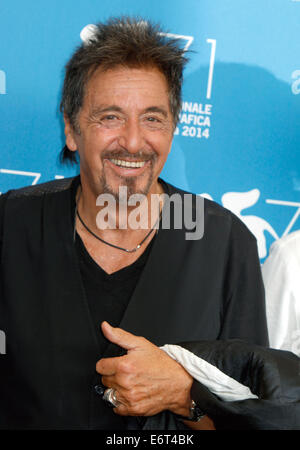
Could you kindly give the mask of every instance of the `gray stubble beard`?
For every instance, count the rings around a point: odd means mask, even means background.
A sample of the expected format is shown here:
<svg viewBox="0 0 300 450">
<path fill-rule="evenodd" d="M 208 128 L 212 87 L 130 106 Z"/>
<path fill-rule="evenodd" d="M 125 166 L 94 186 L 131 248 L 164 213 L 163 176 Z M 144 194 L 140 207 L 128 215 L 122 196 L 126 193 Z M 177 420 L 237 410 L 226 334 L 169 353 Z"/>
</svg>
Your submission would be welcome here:
<svg viewBox="0 0 300 450">
<path fill-rule="evenodd" d="M 151 167 L 151 171 L 149 175 L 148 181 L 145 188 L 137 191 L 136 188 L 137 178 L 131 177 L 119 177 L 121 182 L 118 189 L 118 192 L 115 192 L 108 182 L 104 173 L 103 172 L 100 179 L 101 187 L 102 185 L 102 190 L 101 194 L 111 194 L 115 199 L 117 203 L 124 202 L 124 198 L 120 198 L 119 193 L 119 188 L 123 186 L 127 188 L 127 202 L 129 197 L 135 194 L 141 194 L 147 196 L 150 190 L 152 184 L 154 180 L 153 171 Z"/>
</svg>

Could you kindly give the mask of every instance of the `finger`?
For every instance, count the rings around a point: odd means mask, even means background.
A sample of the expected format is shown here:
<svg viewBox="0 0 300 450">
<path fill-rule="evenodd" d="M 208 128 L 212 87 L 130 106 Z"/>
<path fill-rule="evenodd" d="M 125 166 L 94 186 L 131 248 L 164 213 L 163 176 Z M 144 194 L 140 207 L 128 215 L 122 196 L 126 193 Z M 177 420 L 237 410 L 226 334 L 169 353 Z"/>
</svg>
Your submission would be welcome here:
<svg viewBox="0 0 300 450">
<path fill-rule="evenodd" d="M 114 357 L 112 358 L 103 358 L 99 360 L 96 364 L 96 370 L 99 374 L 108 376 L 112 376 L 116 374 L 119 361 L 121 357 Z"/>
<path fill-rule="evenodd" d="M 146 416 L 151 415 L 148 410 L 147 405 L 141 404 L 136 405 L 132 405 L 125 400 L 121 400 L 123 399 L 121 397 L 119 401 L 119 397 L 117 394 L 117 399 L 119 403 L 118 407 L 114 408 L 114 412 L 119 415 L 126 416 Z"/>
<path fill-rule="evenodd" d="M 125 396 L 124 398 L 121 393 L 117 390 L 116 391 L 116 397 L 118 404 L 118 405 L 115 409 L 114 407 L 114 412 L 119 415 L 126 416 L 135 416 L 139 415 L 134 410 L 134 409 L 127 400 Z"/>
<path fill-rule="evenodd" d="M 116 413 L 121 413 L 121 415 L 128 415 L 128 409 L 129 405 L 127 403 L 126 398 L 124 398 L 120 392 L 116 387 L 112 386 L 113 391 L 114 389 L 114 394 L 117 405 L 114 409 Z M 122 410 L 120 411 L 119 411 L 119 407 Z M 118 411 L 115 410 L 117 410 L 118 408 Z"/>
<path fill-rule="evenodd" d="M 127 416 L 129 415 L 128 410 L 128 408 L 124 405 L 120 404 L 117 408 L 113 408 L 114 413 L 115 413 L 122 416 Z"/>
<path fill-rule="evenodd" d="M 103 385 L 108 388 L 115 388 L 117 387 L 115 382 L 114 381 L 114 377 L 112 376 L 102 376 L 101 380 L 102 384 Z"/>
<path fill-rule="evenodd" d="M 111 342 L 118 345 L 124 349 L 128 350 L 132 350 L 141 345 L 141 338 L 130 333 L 120 328 L 116 328 L 112 327 L 109 323 L 104 321 L 101 325 L 102 331 L 105 337 Z"/>
<path fill-rule="evenodd" d="M 120 392 L 124 389 L 126 392 L 126 388 L 125 388 L 117 382 L 115 377 L 113 376 L 102 376 L 101 381 L 102 385 L 103 385 L 108 388 L 112 388 L 118 390 L 116 391 Z"/>
</svg>

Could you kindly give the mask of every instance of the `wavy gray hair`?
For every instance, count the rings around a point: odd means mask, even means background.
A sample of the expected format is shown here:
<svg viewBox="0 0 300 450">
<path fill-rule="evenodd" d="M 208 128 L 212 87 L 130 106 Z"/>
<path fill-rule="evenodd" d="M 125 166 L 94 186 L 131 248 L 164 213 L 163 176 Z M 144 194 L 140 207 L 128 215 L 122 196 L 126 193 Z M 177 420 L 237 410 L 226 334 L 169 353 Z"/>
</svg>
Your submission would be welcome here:
<svg viewBox="0 0 300 450">
<path fill-rule="evenodd" d="M 173 117 L 174 129 L 178 121 L 181 105 L 181 95 L 183 75 L 183 68 L 187 61 L 185 50 L 181 48 L 177 39 L 166 37 L 157 24 L 153 24 L 142 19 L 126 17 L 108 19 L 107 23 L 99 23 L 93 27 L 93 32 L 89 37 L 75 52 L 67 64 L 61 100 L 60 109 L 69 120 L 75 132 L 81 133 L 77 121 L 78 114 L 82 106 L 87 83 L 99 66 L 106 70 L 122 65 L 128 67 L 157 67 L 166 78 L 169 90 L 170 109 Z M 62 161 L 76 162 L 76 155 L 65 146 L 62 150 L 61 155 Z"/>
</svg>

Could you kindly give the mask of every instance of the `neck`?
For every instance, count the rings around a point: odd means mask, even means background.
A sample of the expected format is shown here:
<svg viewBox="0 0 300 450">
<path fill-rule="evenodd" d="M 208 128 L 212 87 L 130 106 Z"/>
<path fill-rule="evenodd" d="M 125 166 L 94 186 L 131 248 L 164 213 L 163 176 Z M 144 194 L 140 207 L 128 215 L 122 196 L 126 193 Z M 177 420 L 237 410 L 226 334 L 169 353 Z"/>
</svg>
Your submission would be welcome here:
<svg viewBox="0 0 300 450">
<path fill-rule="evenodd" d="M 99 236 L 110 238 L 117 237 L 122 240 L 132 237 L 138 239 L 148 231 L 157 226 L 157 222 L 162 208 L 162 202 L 159 196 L 164 192 L 162 186 L 157 180 L 152 186 L 147 195 L 139 197 L 138 195 L 130 199 L 130 205 L 127 200 L 119 202 L 112 200 L 112 195 L 104 194 L 100 196 L 91 191 L 90 187 L 83 183 L 78 189 L 76 197 L 76 202 L 78 211 L 81 217 L 91 230 Z"/>
</svg>

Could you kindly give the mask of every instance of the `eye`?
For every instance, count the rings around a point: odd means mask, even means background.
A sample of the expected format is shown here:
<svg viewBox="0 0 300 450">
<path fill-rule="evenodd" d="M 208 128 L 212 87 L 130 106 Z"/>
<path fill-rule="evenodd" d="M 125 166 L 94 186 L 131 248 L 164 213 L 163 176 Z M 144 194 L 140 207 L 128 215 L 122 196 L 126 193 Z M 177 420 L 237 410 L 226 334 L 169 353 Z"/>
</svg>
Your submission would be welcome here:
<svg viewBox="0 0 300 450">
<path fill-rule="evenodd" d="M 101 118 L 102 122 L 103 120 L 112 121 L 118 119 L 118 117 L 116 115 L 110 114 L 108 115 L 107 115 Z"/>
<path fill-rule="evenodd" d="M 144 117 L 144 125 L 148 127 L 149 129 L 153 129 L 156 130 L 164 128 L 166 124 L 165 123 L 166 121 L 162 118 L 157 115 L 150 115 Z"/>
<path fill-rule="evenodd" d="M 154 122 L 160 122 L 160 120 L 156 117 L 150 116 L 146 118 L 147 121 Z"/>
<path fill-rule="evenodd" d="M 123 125 L 124 121 L 124 118 L 119 116 L 120 115 L 112 114 L 106 114 L 102 116 L 100 116 L 100 125 L 104 126 L 108 128 L 117 128 Z"/>
<path fill-rule="evenodd" d="M 151 127 L 157 127 L 162 125 L 162 121 L 163 122 L 161 118 L 156 116 L 146 116 L 144 119 L 146 124 Z"/>
</svg>

